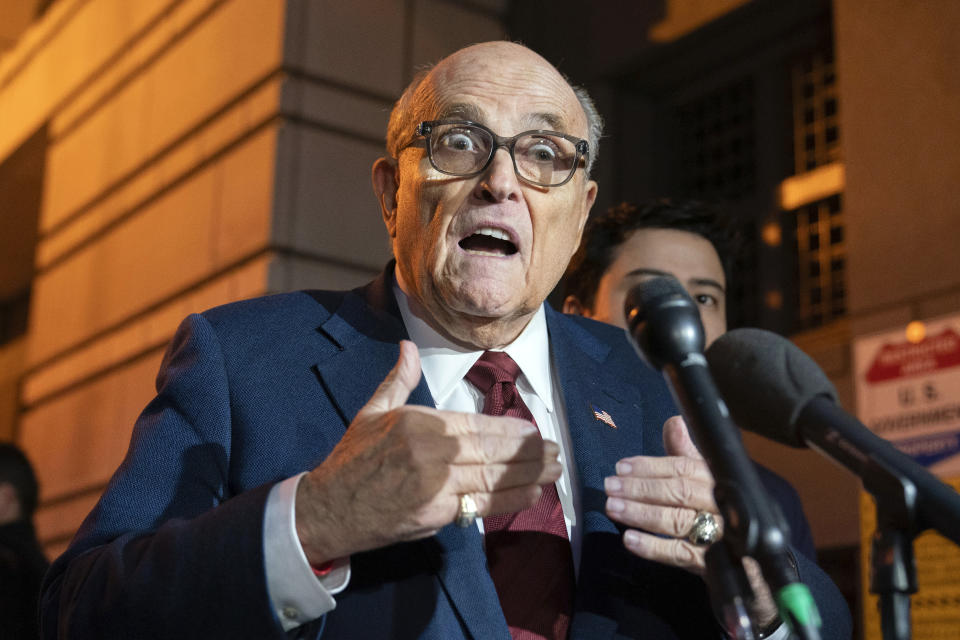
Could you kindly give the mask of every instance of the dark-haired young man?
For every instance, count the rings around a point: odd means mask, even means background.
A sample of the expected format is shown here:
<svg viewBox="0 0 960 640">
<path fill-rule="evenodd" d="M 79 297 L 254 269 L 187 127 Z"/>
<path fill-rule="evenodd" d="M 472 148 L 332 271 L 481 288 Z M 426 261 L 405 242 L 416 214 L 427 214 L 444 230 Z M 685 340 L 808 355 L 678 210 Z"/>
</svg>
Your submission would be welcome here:
<svg viewBox="0 0 960 640">
<path fill-rule="evenodd" d="M 626 328 L 623 308 L 626 295 L 635 286 L 644 280 L 663 275 L 674 275 L 698 304 L 706 335 L 707 346 L 726 330 L 726 288 L 738 238 L 728 221 L 718 211 L 698 202 L 659 199 L 640 206 L 624 203 L 593 219 L 587 224 L 581 244 L 566 273 L 563 312 L 577 314 Z"/>
<path fill-rule="evenodd" d="M 726 291 L 739 239 L 729 220 L 717 209 L 700 202 L 659 199 L 638 206 L 624 203 L 589 221 L 578 249 L 565 275 L 565 296 L 563 311 L 626 328 L 624 302 L 629 290 L 645 280 L 666 275 L 676 277 L 698 305 L 705 332 L 707 346 L 726 331 Z M 813 560 L 816 554 L 813 539 L 797 493 L 787 481 L 770 470 L 758 465 L 758 471 L 767 491 L 779 504 L 789 524 L 793 549 Z M 643 507 L 635 503 L 621 521 L 633 526 L 644 526 L 640 520 Z M 748 566 L 756 589 L 765 588 L 756 578 L 757 566 Z M 646 465 L 634 464 L 634 474 L 642 477 Z M 775 637 L 783 637 L 787 630 L 780 629 Z"/>
</svg>

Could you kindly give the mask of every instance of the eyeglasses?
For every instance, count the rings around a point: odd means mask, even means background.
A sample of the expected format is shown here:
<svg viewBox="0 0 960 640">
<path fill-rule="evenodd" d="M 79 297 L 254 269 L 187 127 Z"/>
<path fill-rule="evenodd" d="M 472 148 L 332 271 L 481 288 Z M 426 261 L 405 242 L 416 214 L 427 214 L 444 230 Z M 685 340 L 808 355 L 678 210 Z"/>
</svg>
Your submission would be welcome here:
<svg viewBox="0 0 960 640">
<path fill-rule="evenodd" d="M 441 173 L 462 177 L 474 176 L 486 170 L 491 163 L 497 148 L 506 147 L 510 153 L 517 176 L 525 181 L 539 186 L 550 187 L 563 185 L 571 179 L 578 168 L 585 165 L 589 152 L 589 143 L 585 140 L 561 133 L 547 130 L 536 130 L 526 131 L 509 138 L 499 136 L 483 125 L 468 121 L 441 120 L 421 122 L 416 129 L 416 135 L 425 138 L 428 156 L 433 167 Z"/>
</svg>

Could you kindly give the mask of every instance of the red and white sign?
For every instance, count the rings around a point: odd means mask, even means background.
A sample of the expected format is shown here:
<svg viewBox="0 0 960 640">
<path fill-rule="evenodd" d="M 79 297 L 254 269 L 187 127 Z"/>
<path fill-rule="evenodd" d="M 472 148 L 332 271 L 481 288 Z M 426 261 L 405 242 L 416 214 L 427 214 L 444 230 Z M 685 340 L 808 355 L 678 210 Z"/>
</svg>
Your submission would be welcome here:
<svg viewBox="0 0 960 640">
<path fill-rule="evenodd" d="M 857 412 L 860 420 L 879 435 L 893 442 L 896 446 L 941 477 L 960 476 L 960 314 L 925 322 L 923 336 L 908 340 L 906 328 L 858 338 L 853 343 Z"/>
</svg>

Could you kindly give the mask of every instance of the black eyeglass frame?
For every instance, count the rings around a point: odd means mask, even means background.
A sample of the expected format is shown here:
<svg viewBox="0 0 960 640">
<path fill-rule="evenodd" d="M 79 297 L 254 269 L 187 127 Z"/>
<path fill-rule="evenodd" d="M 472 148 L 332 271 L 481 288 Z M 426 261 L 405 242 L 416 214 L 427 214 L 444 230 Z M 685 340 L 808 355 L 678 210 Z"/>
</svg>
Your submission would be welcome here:
<svg viewBox="0 0 960 640">
<path fill-rule="evenodd" d="M 433 168 L 441 173 L 459 177 L 471 177 L 482 173 L 487 170 L 492 162 L 497 150 L 502 147 L 506 147 L 510 156 L 516 176 L 525 182 L 542 187 L 556 187 L 564 185 L 572 179 L 578 169 L 586 166 L 589 155 L 589 141 L 561 132 L 546 130 L 530 130 L 519 133 L 511 137 L 501 137 L 484 125 L 469 120 L 436 120 L 419 122 L 415 130 L 415 135 L 424 139 L 428 157 Z M 444 125 L 459 125 L 475 127 L 488 133 L 493 141 L 488 158 L 478 170 L 468 173 L 457 173 L 444 170 L 438 167 L 434 161 L 430 136 L 435 126 Z M 527 135 L 549 135 L 563 138 L 574 143 L 575 151 L 573 168 L 564 180 L 555 184 L 546 184 L 527 178 L 520 173 L 514 153 L 515 144 L 518 139 Z M 403 148 L 413 145 L 417 140 L 413 140 Z"/>
</svg>

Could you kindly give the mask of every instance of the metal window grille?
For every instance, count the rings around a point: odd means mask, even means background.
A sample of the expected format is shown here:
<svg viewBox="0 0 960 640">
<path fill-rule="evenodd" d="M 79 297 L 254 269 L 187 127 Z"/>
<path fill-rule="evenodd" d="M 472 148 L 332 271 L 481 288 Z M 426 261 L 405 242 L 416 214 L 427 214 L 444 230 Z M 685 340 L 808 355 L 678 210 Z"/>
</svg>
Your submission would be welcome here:
<svg viewBox="0 0 960 640">
<path fill-rule="evenodd" d="M 679 193 L 703 199 L 720 199 L 732 201 L 754 194 L 755 186 L 755 136 L 753 79 L 748 76 L 678 105 L 674 108 L 675 128 L 679 135 Z"/>
<path fill-rule="evenodd" d="M 846 247 L 841 194 L 835 195 L 810 203 L 790 213 L 795 219 L 797 259 L 796 285 L 797 289 L 797 308 L 796 321 L 798 329 L 807 329 L 822 325 L 845 314 L 846 310 L 845 291 Z"/>
<path fill-rule="evenodd" d="M 828 50 L 810 53 L 799 60 L 792 66 L 793 142 L 795 174 L 800 174 L 840 159 L 838 101 L 835 68 L 832 52 Z"/>
<path fill-rule="evenodd" d="M 846 311 L 845 288 L 846 248 L 842 201 L 842 194 L 838 193 L 829 197 L 809 203 L 786 215 L 793 217 L 796 243 L 796 305 L 795 328 L 800 330 L 817 327 L 844 315 Z M 800 175 L 841 160 L 838 95 L 833 53 L 829 46 L 806 54 L 796 60 L 791 69 L 794 173 Z"/>
</svg>

